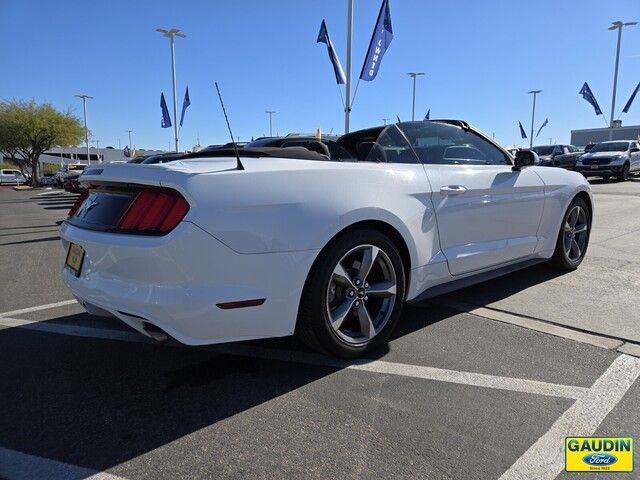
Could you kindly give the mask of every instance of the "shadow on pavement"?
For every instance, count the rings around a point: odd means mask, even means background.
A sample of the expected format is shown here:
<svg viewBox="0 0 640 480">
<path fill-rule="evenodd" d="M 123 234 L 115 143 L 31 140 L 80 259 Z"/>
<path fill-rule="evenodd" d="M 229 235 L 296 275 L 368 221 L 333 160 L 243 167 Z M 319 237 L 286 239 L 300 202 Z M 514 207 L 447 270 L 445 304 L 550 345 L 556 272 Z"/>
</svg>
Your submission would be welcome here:
<svg viewBox="0 0 640 480">
<path fill-rule="evenodd" d="M 222 354 L 189 347 L 101 340 L 30 331 L 17 328 L 0 329 L 0 382 L 4 396 L 0 413 L 0 446 L 26 453 L 99 470 L 108 469 L 242 412 L 272 400 L 339 371 L 337 367 L 288 362 Z M 449 317 L 445 312 L 426 314 L 424 309 L 408 308 L 393 338 L 408 334 Z M 244 342 L 268 349 L 309 352 L 305 347 L 289 338 Z M 85 325 L 89 317 L 84 313 L 50 319 L 46 322 Z M 114 319 L 104 319 L 99 328 L 130 329 Z M 374 358 L 383 357 L 387 350 L 383 349 L 375 353 Z"/>
<path fill-rule="evenodd" d="M 538 284 L 543 283 L 562 276 L 571 272 L 561 271 L 556 269 L 544 263 L 534 266 L 465 288 L 436 298 L 444 300 L 451 300 L 469 303 L 475 306 L 483 307 L 489 304 L 497 302 Z"/>
<path fill-rule="evenodd" d="M 27 240 L 11 242 L 4 243 L 0 244 L 1 246 L 16 245 L 24 244 L 37 243 L 51 241 L 58 240 L 61 238 L 58 236 L 49 236 L 49 237 Z M 39 233 L 41 232 L 37 232 L 35 233 Z"/>
</svg>

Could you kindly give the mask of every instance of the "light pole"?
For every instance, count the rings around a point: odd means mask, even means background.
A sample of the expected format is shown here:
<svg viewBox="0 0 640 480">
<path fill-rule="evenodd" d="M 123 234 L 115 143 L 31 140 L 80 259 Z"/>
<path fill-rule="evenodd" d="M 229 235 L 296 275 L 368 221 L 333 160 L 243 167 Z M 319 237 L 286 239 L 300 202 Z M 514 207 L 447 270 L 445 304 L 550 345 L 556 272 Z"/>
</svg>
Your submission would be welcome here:
<svg viewBox="0 0 640 480">
<path fill-rule="evenodd" d="M 542 90 L 533 90 L 528 92 L 528 94 L 533 94 L 533 98 L 532 117 L 531 123 L 530 144 L 530 148 L 532 148 L 533 140 L 534 122 L 535 118 L 535 114 L 536 98 L 538 93 L 541 93 Z"/>
<path fill-rule="evenodd" d="M 626 26 L 632 26 L 637 24 L 637 22 L 626 22 L 616 21 L 607 29 L 612 30 L 618 30 L 617 43 L 615 64 L 614 75 L 613 90 L 612 95 L 612 103 L 609 128 L 610 126 L 609 136 L 609 140 L 613 139 L 612 138 L 613 130 L 612 132 L 614 117 L 617 85 L 618 73 L 620 50 L 621 44 L 621 40 L 622 28 Z"/>
<path fill-rule="evenodd" d="M 183 38 L 187 36 L 178 29 L 172 28 L 169 30 L 159 28 L 155 31 L 162 33 L 164 37 L 170 38 L 171 63 L 172 67 L 173 102 L 173 120 L 175 144 L 175 151 L 178 152 L 179 146 L 178 133 L 177 110 L 176 85 L 175 56 L 175 51 L 174 40 L 176 36 Z"/>
<path fill-rule="evenodd" d="M 87 164 L 90 165 L 90 150 L 88 136 L 87 116 L 87 112 L 86 103 L 87 99 L 93 99 L 93 97 L 85 94 L 78 94 L 74 96 L 82 99 L 83 103 L 84 118 L 85 138 L 87 158 Z"/>
<path fill-rule="evenodd" d="M 416 120 L 415 119 L 415 109 L 416 87 L 416 77 L 424 75 L 424 73 L 420 72 L 411 72 L 407 74 L 413 79 L 413 80 L 412 111 L 412 121 Z"/>
<path fill-rule="evenodd" d="M 266 112 L 269 116 L 269 132 L 270 132 L 269 136 L 272 137 L 272 115 L 277 112 L 275 111 L 266 111 L 265 114 Z"/>
<path fill-rule="evenodd" d="M 383 125 L 387 125 L 387 123 L 389 119 L 390 118 L 382 118 L 383 122 Z"/>
<path fill-rule="evenodd" d="M 132 139 L 132 135 L 133 130 L 126 130 L 124 131 L 128 133 L 129 143 L 129 147 L 130 151 L 133 151 Z"/>
<path fill-rule="evenodd" d="M 348 5 L 347 26 L 347 66 L 345 90 L 345 134 L 349 133 L 350 129 L 351 96 L 350 92 L 351 90 L 352 50 L 353 11 L 353 0 L 347 0 Z"/>
</svg>

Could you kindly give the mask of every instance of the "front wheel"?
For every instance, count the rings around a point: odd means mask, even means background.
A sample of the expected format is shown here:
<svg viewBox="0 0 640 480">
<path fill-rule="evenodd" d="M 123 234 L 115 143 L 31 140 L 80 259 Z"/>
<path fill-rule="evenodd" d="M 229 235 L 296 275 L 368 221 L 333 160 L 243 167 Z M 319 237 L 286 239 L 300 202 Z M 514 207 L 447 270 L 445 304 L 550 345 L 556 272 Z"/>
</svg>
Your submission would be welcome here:
<svg viewBox="0 0 640 480">
<path fill-rule="evenodd" d="M 558 268 L 562 270 L 574 270 L 580 265 L 584 258 L 588 245 L 591 226 L 591 216 L 587 204 L 582 198 L 575 197 L 569 206 L 563 218 L 562 225 L 558 237 L 554 254 L 551 261 Z"/>
<path fill-rule="evenodd" d="M 620 181 L 628 181 L 629 179 L 630 167 L 628 163 L 625 163 L 620 173 L 618 174 L 617 179 Z"/>
<path fill-rule="evenodd" d="M 302 295 L 295 335 L 310 347 L 343 358 L 355 358 L 385 343 L 399 320 L 405 296 L 406 285 L 404 268 L 401 256 L 397 248 L 387 236 L 373 229 L 359 229 L 347 233 L 331 242 L 320 255 L 311 270 Z"/>
</svg>

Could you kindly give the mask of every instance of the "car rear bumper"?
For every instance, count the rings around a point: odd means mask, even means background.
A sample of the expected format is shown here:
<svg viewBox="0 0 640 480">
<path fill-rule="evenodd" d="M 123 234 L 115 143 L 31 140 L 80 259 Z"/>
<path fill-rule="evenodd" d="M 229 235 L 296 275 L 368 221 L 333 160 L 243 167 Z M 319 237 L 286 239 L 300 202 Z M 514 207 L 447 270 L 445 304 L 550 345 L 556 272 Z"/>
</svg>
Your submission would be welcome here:
<svg viewBox="0 0 640 480">
<path fill-rule="evenodd" d="M 238 254 L 192 223 L 184 221 L 169 234 L 161 237 L 108 233 L 82 229 L 63 223 L 61 237 L 66 252 L 71 241 L 85 248 L 85 257 L 79 277 L 63 266 L 63 280 L 76 298 L 92 313 L 105 311 L 146 334 L 145 327 L 149 323 L 185 344 L 196 345 L 293 334 L 299 301 L 307 274 L 318 251 L 253 254 Z M 218 304 L 264 298 L 262 305 L 240 308 L 222 309 Z"/>
</svg>

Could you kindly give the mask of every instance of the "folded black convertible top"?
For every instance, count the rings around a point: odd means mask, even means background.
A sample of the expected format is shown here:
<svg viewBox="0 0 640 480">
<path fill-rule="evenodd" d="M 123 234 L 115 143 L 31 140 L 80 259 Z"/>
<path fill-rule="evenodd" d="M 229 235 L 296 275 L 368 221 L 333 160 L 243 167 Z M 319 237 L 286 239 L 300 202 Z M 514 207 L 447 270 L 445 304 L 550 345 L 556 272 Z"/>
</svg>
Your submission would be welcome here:
<svg viewBox="0 0 640 480">
<path fill-rule="evenodd" d="M 310 151 L 303 147 L 242 147 L 238 146 L 238 156 L 248 158 L 269 157 L 293 159 L 314 160 L 326 161 L 327 157 L 316 152 Z M 235 152 L 233 148 L 214 148 L 210 149 L 204 149 L 200 151 L 186 154 L 180 159 L 222 157 L 235 157 Z"/>
</svg>

